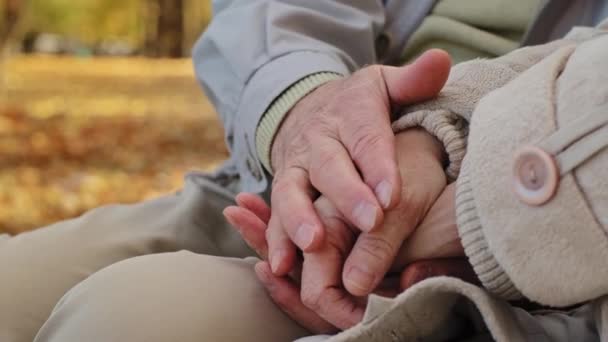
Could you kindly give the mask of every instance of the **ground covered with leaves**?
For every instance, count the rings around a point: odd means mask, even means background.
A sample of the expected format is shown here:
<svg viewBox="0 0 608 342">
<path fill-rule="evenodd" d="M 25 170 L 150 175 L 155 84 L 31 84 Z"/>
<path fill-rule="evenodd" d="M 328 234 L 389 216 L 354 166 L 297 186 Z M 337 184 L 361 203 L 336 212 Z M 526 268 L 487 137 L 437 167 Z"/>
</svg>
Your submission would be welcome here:
<svg viewBox="0 0 608 342">
<path fill-rule="evenodd" d="M 106 59 L 80 59 L 65 57 L 16 57 L 4 62 L 0 76 L 2 96 L 0 100 L 0 232 L 17 233 L 78 215 L 92 208 L 109 203 L 131 203 L 174 191 L 182 185 L 183 174 L 192 169 L 212 169 L 226 157 L 221 128 L 212 108 L 203 95 L 194 78 L 190 60 Z"/>
</svg>

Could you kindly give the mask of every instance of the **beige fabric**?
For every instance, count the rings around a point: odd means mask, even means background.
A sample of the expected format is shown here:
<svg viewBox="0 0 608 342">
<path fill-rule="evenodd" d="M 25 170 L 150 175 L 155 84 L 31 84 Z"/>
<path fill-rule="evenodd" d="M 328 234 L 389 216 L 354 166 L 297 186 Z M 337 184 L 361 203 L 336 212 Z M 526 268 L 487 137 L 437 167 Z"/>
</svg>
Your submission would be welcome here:
<svg viewBox="0 0 608 342">
<path fill-rule="evenodd" d="M 462 336 L 450 322 L 470 316 L 454 313 L 456 298 L 438 296 L 437 291 L 468 298 L 480 312 L 483 322 L 476 333 L 482 333 L 484 326 L 498 341 L 541 340 L 608 341 L 606 298 L 601 296 L 608 294 L 608 235 L 604 221 L 608 212 L 606 176 L 608 149 L 603 148 L 561 179 L 558 193 L 550 202 L 540 207 L 528 207 L 513 194 L 511 183 L 512 164 L 515 151 L 526 144 L 539 144 L 558 128 L 567 129 L 569 123 L 586 113 L 598 111 L 608 113 L 608 34 L 598 30 L 577 28 L 564 40 L 541 46 L 522 49 L 492 61 L 472 61 L 455 67 L 445 89 L 436 100 L 405 109 L 404 115 L 393 127 L 397 131 L 418 125 L 424 127 L 441 140 L 450 152 L 452 164 L 462 160 L 462 140 L 468 138 L 467 153 L 459 179 L 457 201 L 459 231 L 468 256 L 487 289 L 506 299 L 518 298 L 521 294 L 541 304 L 561 307 L 591 300 L 576 312 L 541 312 L 531 315 L 489 295 L 485 290 L 444 278 L 431 280 L 407 291 L 394 300 L 371 299 L 365 322 L 330 339 L 330 341 L 447 340 L 447 336 L 431 336 L 446 331 L 452 340 Z M 596 149 L 586 138 L 606 132 L 598 130 L 577 142 L 584 149 Z M 461 121 L 472 122 L 468 127 Z"/>
<path fill-rule="evenodd" d="M 547 305 L 564 306 L 592 299 L 608 293 L 608 269 L 604 263 L 608 258 L 608 239 L 592 208 L 599 214 L 604 215 L 608 208 L 604 199 L 608 188 L 586 189 L 593 196 L 588 196 L 581 184 L 580 173 L 586 174 L 586 182 L 598 187 L 605 183 L 604 179 L 595 181 L 606 169 L 604 150 L 587 163 L 580 166 L 573 173 L 562 177 L 557 193 L 551 201 L 540 207 L 531 207 L 519 200 L 512 190 L 512 165 L 515 151 L 527 144 L 542 144 L 542 139 L 555 131 L 558 125 L 566 125 L 564 117 L 574 118 L 587 110 L 603 108 L 607 111 L 605 76 L 593 77 L 608 74 L 608 35 L 582 44 L 576 49 L 563 48 L 503 88 L 486 97 L 477 108 L 472 123 L 466 162 L 472 193 L 480 220 L 483 237 L 496 260 L 517 289 L 526 297 Z M 572 90 L 566 93 L 555 93 L 556 86 Z M 586 94 L 576 93 L 572 87 L 582 87 Z M 598 200 L 590 204 L 593 197 Z"/>
<path fill-rule="evenodd" d="M 570 59 L 558 82 L 557 97 L 556 123 L 558 128 L 567 129 L 569 124 L 585 114 L 597 112 L 602 113 L 604 117 L 608 119 L 608 68 L 606 60 L 608 56 L 607 49 L 608 39 L 600 38 L 589 42 L 580 47 Z M 599 224 L 608 232 L 608 177 L 598 177 L 608 169 L 608 152 L 605 148 L 575 169 L 573 173 L 575 179 Z M 593 144 L 589 145 L 586 140 L 601 136 L 608 139 L 608 124 L 603 128 L 589 134 L 577 143 L 580 148 L 588 150 L 594 148 Z M 592 99 L 588 101 L 558 100 L 561 99 L 583 99 L 585 98 Z"/>
<path fill-rule="evenodd" d="M 446 85 L 437 98 L 427 102 L 407 107 L 402 110 L 402 116 L 392 124 L 393 130 L 397 132 L 416 126 L 422 127 L 438 138 L 443 143 L 449 158 L 449 164 L 446 170 L 447 177 L 452 180 L 458 176 L 465 153 L 468 134 L 468 123 L 479 101 L 490 92 L 504 85 L 560 47 L 573 44 L 571 40 L 560 40 L 545 45 L 518 49 L 502 57 L 490 60 L 484 59 L 478 59 L 460 64 L 453 68 Z"/>
<path fill-rule="evenodd" d="M 225 225 L 220 211 L 232 202 L 231 179 L 215 179 L 193 174 L 180 194 L 135 205 L 103 207 L 77 219 L 11 238 L 0 235 L 0 341 L 31 341 L 37 333 L 37 341 L 157 341 L 239 340 L 280 340 L 296 338 L 306 333 L 273 306 L 253 277 L 250 263 L 178 251 L 184 249 L 200 253 L 243 257 L 251 254 L 235 232 Z M 558 193 L 551 203 L 541 208 L 529 208 L 514 199 L 507 182 L 513 149 L 526 142 L 538 143 L 558 126 L 565 127 L 578 112 L 606 107 L 606 69 L 608 36 L 600 36 L 574 49 L 574 40 L 521 50 L 499 60 L 500 78 L 509 84 L 484 97 L 471 117 L 477 98 L 459 102 L 438 98 L 451 108 L 426 103 L 415 111 L 454 115 L 457 123 L 450 132 L 466 138 L 465 120 L 471 119 L 468 152 L 460 179 L 470 179 L 468 187 L 459 184 L 459 190 L 468 190 L 479 225 L 477 238 L 486 243 L 483 252 L 495 259 L 497 274 L 526 296 L 545 304 L 564 305 L 606 295 L 607 238 L 598 218 L 606 212 L 604 175 L 606 170 L 605 149 L 564 177 Z M 465 339 L 509 341 L 529 340 L 540 341 L 587 341 L 608 340 L 608 305 L 604 296 L 572 312 L 542 312 L 530 314 L 488 294 L 485 290 L 453 279 L 437 278 L 421 283 L 392 300 L 372 297 L 363 323 L 336 336 L 330 341 L 444 340 Z M 455 70 L 450 82 L 478 82 L 492 76 L 467 72 L 459 76 Z M 584 106 L 573 105 L 582 98 L 592 97 Z M 588 31 L 576 31 L 574 36 L 589 38 Z M 480 83 L 478 89 L 492 90 Z M 508 83 L 519 71 L 524 73 Z M 459 222 L 462 235 L 465 223 Z"/>
<path fill-rule="evenodd" d="M 432 341 L 497 341 L 501 342 L 536 341 L 556 342 L 563 341 L 600 341 L 597 329 L 605 320 L 605 307 L 608 301 L 604 300 L 589 304 L 568 312 L 558 311 L 541 311 L 530 313 L 492 296 L 482 289 L 454 278 L 440 277 L 424 281 L 409 289 L 394 299 L 388 299 L 375 296 L 370 299 L 364 322 L 351 329 L 332 337 L 312 339 L 302 339 L 297 342 L 325 341 L 329 342 Z M 599 308 L 603 306 L 604 312 Z"/>
<path fill-rule="evenodd" d="M 185 187 L 180 193 L 133 205 L 116 205 L 99 208 L 77 218 L 13 237 L 0 234 L 0 342 L 31 342 L 41 327 L 45 325 L 37 340 L 59 342 L 104 341 L 220 341 L 206 336 L 229 336 L 250 342 L 250 336 L 265 336 L 259 340 L 283 341 L 303 335 L 302 329 L 287 319 L 271 302 L 253 276 L 251 265 L 243 261 L 206 256 L 194 253 L 240 257 L 253 255 L 235 230 L 228 226 L 222 216 L 223 208 L 234 203 L 232 198 L 239 179 L 221 174 L 214 177 L 194 173 L 186 177 Z M 263 324 L 281 324 L 271 329 Z"/>
<path fill-rule="evenodd" d="M 455 64 L 479 57 L 493 57 L 503 55 L 517 48 L 520 44 L 521 39 L 541 6 L 541 0 L 442 0 L 437 3 L 430 15 L 426 17 L 420 26 L 408 41 L 403 54 L 405 61 L 410 60 L 431 48 L 441 48 L 450 53 Z"/>
<path fill-rule="evenodd" d="M 603 35 L 602 31 L 585 28 L 576 28 L 563 40 L 540 46 L 519 49 L 505 56 L 492 60 L 477 60 L 461 64 L 454 68 L 445 88 L 437 99 L 426 103 L 406 108 L 403 117 L 393 124 L 393 128 L 397 131 L 414 126 L 422 126 L 438 137 L 444 144 L 451 160 L 447 170 L 449 176 L 453 177 L 457 175 L 464 153 L 468 130 L 466 124 L 462 124 L 461 120 L 470 121 L 471 116 L 479 101 L 491 91 L 502 86 L 561 47 L 566 55 L 577 43 Z M 518 144 L 517 135 L 511 131 L 528 132 L 535 123 L 525 118 L 513 121 L 511 112 L 525 113 L 526 103 L 515 109 L 508 106 L 514 99 L 508 93 L 502 103 L 488 105 L 486 112 L 492 112 L 492 119 L 488 119 L 488 127 L 478 129 L 480 141 L 476 152 L 477 160 L 472 168 L 475 175 L 465 175 L 460 178 L 458 202 L 458 215 L 461 238 L 472 263 L 485 286 L 492 291 L 508 299 L 520 298 L 520 293 L 495 256 L 491 246 L 485 238 L 481 227 L 486 225 L 478 214 L 482 210 L 477 207 L 474 194 L 469 189 L 471 179 L 478 181 L 479 174 L 485 173 L 486 183 L 478 187 L 492 193 L 497 197 L 512 194 L 510 179 L 511 166 L 503 163 L 488 172 L 488 164 L 496 165 L 496 159 L 487 157 L 508 146 L 515 149 L 512 144 Z M 500 218 L 516 224 L 522 223 L 511 218 L 522 214 L 504 210 L 497 210 L 498 206 L 483 209 L 487 212 L 498 212 L 508 215 Z M 509 237 L 510 244 L 500 242 L 501 248 L 506 251 L 514 248 L 520 253 L 531 245 L 524 248 L 520 241 Z M 606 181 L 600 177 L 588 177 L 586 182 L 593 182 L 588 188 L 600 189 L 596 196 L 603 197 L 601 184 Z M 495 173 L 499 170 L 505 175 L 505 188 L 498 192 L 488 191 L 496 189 Z M 537 85 L 542 80 L 537 76 L 527 76 L 527 80 L 517 82 Z M 546 100 L 550 94 L 537 93 L 536 97 L 538 101 Z M 499 230 L 505 228 L 499 219 L 493 222 Z M 522 98 L 531 90 L 527 87 L 525 92 L 518 93 L 517 98 Z M 543 292 L 542 278 L 535 278 L 539 280 L 538 291 Z M 505 141 L 493 140 L 498 131 Z M 545 117 L 537 128 L 550 123 Z M 606 214 L 599 210 L 600 219 L 604 219 Z M 595 158 L 588 163 L 603 163 Z M 510 234 L 508 230 L 503 230 L 506 239 Z M 604 88 L 595 86 L 596 91 L 602 92 Z M 530 135 L 539 137 L 536 131 Z M 601 84 L 598 80 L 590 85 Z M 503 156 L 504 161 L 513 159 Z M 519 245 L 519 250 L 511 245 Z M 511 272 L 519 274 L 512 268 Z M 571 97 L 575 99 L 581 96 Z"/>
<path fill-rule="evenodd" d="M 36 337 L 35 342 L 97 342 L 120 341 L 163 342 L 170 341 L 189 342 L 212 341 L 268 341 L 285 342 L 306 335 L 307 331 L 292 321 L 276 307 L 254 275 L 253 266 L 255 259 L 249 260 L 215 257 L 182 251 L 178 252 L 136 257 L 115 264 L 96 273 L 73 288 L 63 297 Z"/>
</svg>

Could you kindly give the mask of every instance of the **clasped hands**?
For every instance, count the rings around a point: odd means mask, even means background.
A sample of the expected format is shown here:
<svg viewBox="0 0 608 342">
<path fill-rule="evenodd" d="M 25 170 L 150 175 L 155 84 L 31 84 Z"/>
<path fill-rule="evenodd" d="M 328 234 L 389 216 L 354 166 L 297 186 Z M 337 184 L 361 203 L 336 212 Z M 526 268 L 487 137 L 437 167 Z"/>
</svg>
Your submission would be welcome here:
<svg viewBox="0 0 608 342">
<path fill-rule="evenodd" d="M 350 328 L 363 318 L 367 296 L 371 293 L 393 296 L 420 280 L 436 275 L 452 275 L 467 279 L 475 277 L 465 258 L 456 229 L 454 203 L 454 185 L 447 185 L 443 168 L 445 157 L 441 143 L 422 129 L 410 129 L 394 135 L 390 126 L 390 113 L 394 108 L 434 97 L 443 86 L 449 73 L 450 59 L 444 51 L 430 50 L 410 65 L 402 67 L 374 66 L 365 68 L 347 78 L 325 84 L 308 95 L 293 108 L 278 132 L 272 148 L 272 164 L 275 172 L 270 208 L 260 197 L 245 193 L 237 195 L 237 206 L 227 207 L 224 215 L 263 260 L 255 266 L 256 274 L 276 303 L 295 320 L 313 332 L 323 333 Z"/>
</svg>

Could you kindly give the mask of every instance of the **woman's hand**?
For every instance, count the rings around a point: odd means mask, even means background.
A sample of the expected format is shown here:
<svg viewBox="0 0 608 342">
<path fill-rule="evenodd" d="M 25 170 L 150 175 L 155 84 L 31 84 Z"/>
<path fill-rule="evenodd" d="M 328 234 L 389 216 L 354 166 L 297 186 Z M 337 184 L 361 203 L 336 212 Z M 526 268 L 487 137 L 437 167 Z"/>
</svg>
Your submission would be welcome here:
<svg viewBox="0 0 608 342">
<path fill-rule="evenodd" d="M 317 257 L 329 259 L 324 263 L 331 270 L 304 268 L 303 272 L 308 274 L 305 278 L 317 284 L 328 283 L 323 279 L 331 278 L 329 282 L 337 285 L 329 286 L 326 290 L 325 317 L 319 315 L 319 307 L 312 309 L 302 301 L 302 286 L 299 280 L 303 264 L 299 261 L 296 272 L 292 273 L 290 278 L 276 276 L 271 272 L 268 262 L 262 261 L 255 266 L 256 273 L 277 305 L 298 323 L 315 333 L 331 333 L 341 329 L 345 329 L 359 322 L 362 317 L 366 299 L 365 297 L 358 298 L 350 296 L 340 285 L 331 269 L 333 264 L 332 259 L 340 263 L 340 251 L 347 249 L 349 245 L 341 243 L 340 234 L 348 234 L 351 230 L 344 225 L 329 201 L 319 200 L 314 204 L 321 217 L 328 222 L 330 243 Z M 453 186 L 449 186 L 439 198 L 419 227 L 401 249 L 400 256 L 395 262 L 394 269 L 399 265 L 407 265 L 399 277 L 386 277 L 373 292 L 385 296 L 392 297 L 421 281 L 431 277 L 446 275 L 459 278 L 471 282 L 476 282 L 476 277 L 471 267 L 463 256 L 462 248 L 459 244 L 455 222 L 450 221 L 453 216 L 445 214 L 451 212 L 449 199 L 453 199 Z M 236 227 L 247 242 L 263 259 L 267 258 L 267 245 L 265 236 L 270 209 L 262 199 L 254 195 L 244 193 L 237 196 L 238 207 L 228 207 L 225 211 L 225 215 L 231 224 Z M 434 239 L 433 234 L 442 234 L 446 239 Z M 314 257 L 304 253 L 304 262 Z M 414 246 L 422 243 L 428 246 Z M 435 259 L 449 256 L 453 258 Z M 408 252 L 410 245 L 414 249 Z"/>
<path fill-rule="evenodd" d="M 403 270 L 406 265 L 416 261 L 428 259 L 440 259 L 465 256 L 463 248 L 459 237 L 456 223 L 455 202 L 455 182 L 446 187 L 431 208 L 423 220 L 413 233 L 403 244 L 394 262 L 391 271 Z"/>
<path fill-rule="evenodd" d="M 257 266 L 258 274 L 265 284 L 274 284 L 269 289 L 271 296 L 289 313 L 297 307 L 300 316 L 307 312 L 306 317 L 316 317 L 315 322 L 321 320 L 341 329 L 345 329 L 359 322 L 364 314 L 366 294 L 379 290 L 385 295 L 399 293 L 399 279 L 387 282 L 386 273 L 397 260 L 399 268 L 393 266 L 392 271 L 401 270 L 406 264 L 416 260 L 434 257 L 462 255 L 450 247 L 445 253 L 437 250 L 437 242 L 430 237 L 439 230 L 432 224 L 427 223 L 423 232 L 414 229 L 431 208 L 428 218 L 430 223 L 438 222 L 440 218 L 450 219 L 445 208 L 450 199 L 450 193 L 444 194 L 438 205 L 432 206 L 445 186 L 446 181 L 442 166 L 443 155 L 440 143 L 423 130 L 409 130 L 396 136 L 396 146 L 401 173 L 404 179 L 412 179 L 412 183 L 405 183 L 401 190 L 402 202 L 395 209 L 387 211 L 384 225 L 374 232 L 358 234 L 358 230 L 350 228 L 346 220 L 327 198 L 321 197 L 314 204 L 315 209 L 327 230 L 327 234 L 321 246 L 314 250 L 303 254 L 303 262 L 297 264 L 297 271 L 291 273 L 292 278 L 282 278 L 268 273 L 267 262 Z M 227 218 L 241 233 L 244 239 L 267 261 L 268 245 L 266 226 L 270 217 L 270 210 L 264 201 L 250 194 L 241 194 L 236 198 L 240 207 L 228 207 L 225 212 Z M 445 274 L 447 270 L 442 266 L 429 273 L 429 262 L 409 267 L 402 280 L 402 286 L 420 280 L 421 275 Z M 362 264 L 372 264 L 366 271 L 375 276 L 366 289 L 358 288 L 348 281 L 347 276 L 354 266 L 360 268 Z M 453 234 L 446 234 L 444 238 L 455 237 L 458 242 L 455 226 L 445 223 L 443 227 L 453 227 Z M 412 206 L 411 198 L 416 198 L 416 207 Z M 360 249 L 353 251 L 353 244 L 358 244 Z M 298 294 L 294 299 L 285 293 Z M 429 245 L 424 247 L 418 245 L 416 241 Z M 404 240 L 406 248 L 401 248 Z M 288 305 L 281 305 L 286 300 Z M 302 282 L 298 281 L 301 274 Z"/>
</svg>

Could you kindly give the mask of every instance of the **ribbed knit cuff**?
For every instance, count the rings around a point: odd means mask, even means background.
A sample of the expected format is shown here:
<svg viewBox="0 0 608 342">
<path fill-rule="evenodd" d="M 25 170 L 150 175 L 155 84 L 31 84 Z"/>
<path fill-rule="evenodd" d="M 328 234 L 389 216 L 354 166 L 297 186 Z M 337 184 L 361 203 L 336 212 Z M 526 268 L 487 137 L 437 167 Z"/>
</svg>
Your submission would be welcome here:
<svg viewBox="0 0 608 342">
<path fill-rule="evenodd" d="M 477 212 L 472 186 L 467 167 L 467 163 L 465 162 L 457 181 L 457 185 L 455 201 L 458 231 L 463 247 L 471 265 L 485 288 L 492 293 L 506 300 L 517 300 L 523 297 L 495 258 L 490 249 L 485 238 L 480 218 Z"/>
<path fill-rule="evenodd" d="M 449 162 L 445 170 L 448 178 L 451 181 L 455 180 L 460 172 L 461 164 L 466 152 L 466 144 L 468 133 L 468 123 L 461 117 L 446 110 L 438 110 L 434 111 L 426 110 L 421 110 L 404 115 L 392 124 L 393 131 L 396 133 L 414 127 L 421 127 L 437 138 L 443 145 L 448 156 Z"/>
<path fill-rule="evenodd" d="M 323 84 L 343 77 L 342 75 L 331 72 L 320 72 L 308 76 L 298 81 L 290 87 L 273 102 L 263 116 L 256 130 L 256 149 L 260 160 L 268 172 L 272 174 L 271 157 L 271 149 L 274 138 L 284 118 L 289 111 L 298 101 Z"/>
</svg>

